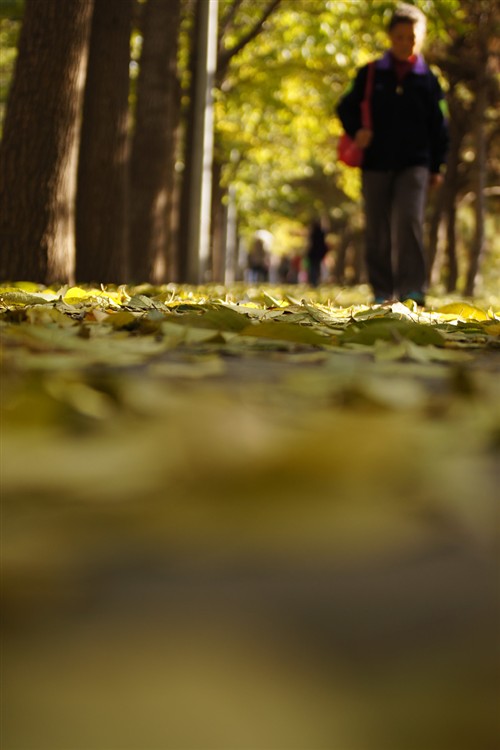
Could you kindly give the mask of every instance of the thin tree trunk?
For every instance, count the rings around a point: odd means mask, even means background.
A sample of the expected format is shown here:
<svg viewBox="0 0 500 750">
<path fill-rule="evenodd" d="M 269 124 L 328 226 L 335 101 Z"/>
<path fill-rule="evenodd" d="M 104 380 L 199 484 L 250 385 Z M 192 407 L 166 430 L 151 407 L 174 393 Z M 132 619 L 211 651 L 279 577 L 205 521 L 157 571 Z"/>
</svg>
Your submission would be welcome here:
<svg viewBox="0 0 500 750">
<path fill-rule="evenodd" d="M 481 73 L 476 96 L 476 115 L 475 138 L 476 149 L 475 168 L 475 231 L 473 243 L 470 250 L 469 264 L 465 288 L 465 295 L 473 296 L 483 254 L 485 242 L 485 198 L 486 172 L 485 113 L 487 105 L 487 98 L 486 81 L 483 73 Z M 486 61 L 483 69 L 486 70 Z"/>
<path fill-rule="evenodd" d="M 190 101 L 186 129 L 185 148 L 185 169 L 183 177 L 180 211 L 179 246 L 179 268 L 182 281 L 195 284 L 207 280 L 210 240 L 211 199 L 213 146 L 213 91 L 217 61 L 217 18 L 218 0 L 213 0 L 209 3 L 204 0 L 197 0 L 192 41 L 190 66 L 191 76 Z"/>
<path fill-rule="evenodd" d="M 226 258 L 225 227 L 226 229 L 226 209 L 223 203 L 224 189 L 221 184 L 221 165 L 215 158 L 212 167 L 213 174 L 212 189 L 211 246 L 211 277 L 214 282 L 222 282 L 225 276 Z"/>
<path fill-rule="evenodd" d="M 427 268 L 428 282 L 433 282 L 440 274 L 440 255 L 439 248 L 440 228 L 442 224 L 445 200 L 445 187 L 443 184 L 435 196 L 430 209 L 428 242 L 427 263 Z"/>
<path fill-rule="evenodd" d="M 460 176 L 461 152 L 467 128 L 467 118 L 463 108 L 463 104 L 460 99 L 455 93 L 455 86 L 459 82 L 451 78 L 451 91 L 449 100 L 450 112 L 450 143 L 445 180 L 442 191 L 443 207 L 442 211 L 446 229 L 446 240 L 444 252 L 445 280 L 447 292 L 452 292 L 456 290 L 458 282 L 457 237 L 456 235 L 457 203 L 461 187 Z M 437 270 L 433 269 L 433 278 L 436 278 Z"/>
<path fill-rule="evenodd" d="M 181 0 L 148 0 L 145 10 L 142 51 L 137 94 L 136 121 L 131 160 L 131 276 L 135 282 L 149 281 L 153 283 L 162 283 L 174 265 L 169 248 L 171 236 L 171 220 L 174 201 L 176 136 L 180 118 L 180 87 L 177 74 L 177 57 L 181 7 Z"/>
<path fill-rule="evenodd" d="M 456 194 L 450 193 L 448 197 L 448 203 L 446 211 L 446 267 L 447 271 L 446 278 L 446 290 L 449 294 L 457 289 L 458 281 L 458 267 L 456 235 Z"/>
<path fill-rule="evenodd" d="M 236 192 L 234 186 L 229 185 L 227 194 L 228 202 L 226 213 L 225 244 L 225 273 L 224 280 L 227 285 L 235 282 L 237 276 L 238 262 L 238 246 L 239 242 L 238 233 L 238 219 L 236 203 Z"/>
<path fill-rule="evenodd" d="M 346 276 L 346 260 L 349 247 L 352 242 L 352 235 L 350 231 L 345 229 L 340 238 L 340 242 L 335 254 L 335 259 L 333 267 L 332 275 L 334 283 L 339 284 L 344 284 Z"/>
<path fill-rule="evenodd" d="M 445 262 L 446 276 L 446 288 L 447 292 L 452 292 L 456 290 L 458 281 L 458 272 L 456 227 L 457 213 L 458 181 L 458 163 L 460 148 L 460 144 L 451 142 L 453 146 L 448 165 L 446 179 L 443 189 L 444 202 L 443 203 L 443 213 L 445 218 L 446 228 Z"/>
<path fill-rule="evenodd" d="M 79 282 L 124 282 L 126 278 L 126 267 L 128 232 L 128 107 L 130 40 L 132 12 L 132 0 L 95 0 L 90 43 L 88 69 L 85 92 L 79 162 L 76 213 L 76 238 L 77 242 L 76 275 Z"/>
<path fill-rule="evenodd" d="M 27 279 L 43 283 L 72 280 L 74 272 L 74 220 L 73 211 L 75 176 L 75 158 L 78 135 L 78 123 L 86 64 L 93 0 L 26 0 L 24 19 L 19 42 L 19 52 L 5 119 L 3 137 L 0 148 L 0 275 L 2 279 Z"/>
<path fill-rule="evenodd" d="M 171 198 L 171 203 L 168 214 L 168 234 L 167 257 L 166 256 L 168 280 L 178 282 L 180 277 L 179 264 L 179 241 L 180 219 L 180 206 L 182 183 L 181 175 L 174 171 Z M 180 152 L 181 132 L 181 125 L 179 121 L 175 136 L 175 140 L 174 151 L 176 155 Z"/>
</svg>

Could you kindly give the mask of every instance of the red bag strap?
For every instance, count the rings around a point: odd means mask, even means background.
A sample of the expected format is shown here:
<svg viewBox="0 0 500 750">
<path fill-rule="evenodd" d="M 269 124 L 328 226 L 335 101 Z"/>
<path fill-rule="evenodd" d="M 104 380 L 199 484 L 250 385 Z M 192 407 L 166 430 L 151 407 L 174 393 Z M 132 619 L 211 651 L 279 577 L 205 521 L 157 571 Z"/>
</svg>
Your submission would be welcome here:
<svg viewBox="0 0 500 750">
<path fill-rule="evenodd" d="M 371 62 L 368 66 L 364 97 L 361 103 L 362 127 L 371 131 L 372 127 L 372 121 L 371 106 L 370 106 L 374 80 L 375 66 L 375 62 Z"/>
</svg>

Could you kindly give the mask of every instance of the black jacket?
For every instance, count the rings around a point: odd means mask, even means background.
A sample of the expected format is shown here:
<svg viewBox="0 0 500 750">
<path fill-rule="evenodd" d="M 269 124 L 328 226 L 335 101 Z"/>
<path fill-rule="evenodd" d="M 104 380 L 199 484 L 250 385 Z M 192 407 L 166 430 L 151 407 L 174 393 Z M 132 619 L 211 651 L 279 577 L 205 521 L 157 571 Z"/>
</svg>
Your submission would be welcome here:
<svg viewBox="0 0 500 750">
<path fill-rule="evenodd" d="M 326 241 L 325 234 L 321 226 L 318 222 L 314 222 L 310 231 L 307 252 L 307 256 L 312 260 L 316 260 L 320 261 L 324 258 L 328 251 L 328 247 Z"/>
<path fill-rule="evenodd" d="M 430 70 L 423 58 L 419 56 L 411 70 L 399 84 L 390 52 L 375 61 L 375 71 L 371 101 L 373 139 L 364 156 L 363 169 L 380 171 L 397 170 L 415 166 L 427 166 L 432 173 L 437 173 L 445 161 L 448 143 L 448 133 L 444 95 L 436 77 Z M 360 104 L 364 97 L 368 65 L 359 70 L 354 82 L 338 104 L 337 113 L 347 133 L 353 137 L 362 126 Z"/>
</svg>

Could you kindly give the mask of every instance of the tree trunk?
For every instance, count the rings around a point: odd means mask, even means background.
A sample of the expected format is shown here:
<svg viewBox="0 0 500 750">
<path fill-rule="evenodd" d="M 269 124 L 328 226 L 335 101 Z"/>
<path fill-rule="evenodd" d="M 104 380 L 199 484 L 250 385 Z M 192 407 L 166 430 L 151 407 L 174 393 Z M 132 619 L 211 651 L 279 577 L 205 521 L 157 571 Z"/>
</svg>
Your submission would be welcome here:
<svg viewBox="0 0 500 750">
<path fill-rule="evenodd" d="M 449 103 L 450 111 L 450 141 L 445 180 L 442 189 L 442 214 L 446 229 L 446 239 L 443 257 L 444 269 L 431 268 L 433 282 L 437 280 L 439 270 L 445 271 L 445 282 L 447 292 L 452 292 L 456 290 L 458 281 L 457 238 L 456 234 L 457 204 L 462 186 L 463 178 L 460 173 L 462 161 L 461 155 L 463 143 L 467 130 L 467 114 L 462 101 L 456 93 L 456 87 L 459 81 L 456 77 L 450 76 L 450 85 Z"/>
<path fill-rule="evenodd" d="M 429 214 L 428 225 L 429 223 L 428 236 L 427 265 L 427 282 L 432 283 L 439 278 L 441 267 L 441 254 L 439 251 L 439 246 L 440 230 L 442 223 L 445 199 L 445 190 L 443 184 L 432 198 Z"/>
<path fill-rule="evenodd" d="M 217 62 L 217 20 L 218 0 L 211 0 L 210 4 L 203 0 L 197 0 L 195 8 L 195 18 L 190 66 L 191 76 L 190 101 L 186 131 L 185 150 L 185 171 L 183 177 L 181 204 L 181 221 L 179 235 L 179 253 L 181 280 L 193 284 L 197 284 L 207 280 L 210 240 L 211 199 L 213 150 L 213 91 Z"/>
<path fill-rule="evenodd" d="M 195 0 L 193 28 L 191 34 L 189 57 L 189 102 L 183 123 L 183 159 L 184 165 L 179 192 L 179 217 L 177 239 L 177 258 L 178 280 L 184 283 L 188 280 L 188 267 L 189 263 L 188 254 L 188 239 L 187 224 L 190 219 L 190 186 L 192 182 L 193 163 L 191 153 L 195 127 L 194 118 L 194 103 L 196 76 L 199 52 L 197 43 L 199 20 L 199 0 Z"/>
<path fill-rule="evenodd" d="M 174 199 L 176 134 L 179 126 L 181 92 L 177 74 L 177 57 L 181 7 L 181 0 L 148 0 L 145 10 L 142 51 L 137 93 L 136 121 L 131 160 L 131 277 L 136 282 L 162 283 L 174 265 L 169 248 L 171 238 L 171 218 Z"/>
<path fill-rule="evenodd" d="M 225 277 L 226 259 L 226 239 L 225 235 L 226 221 L 226 207 L 224 206 L 223 199 L 225 191 L 221 183 L 221 164 L 214 158 L 212 168 L 213 177 L 212 184 L 211 221 L 211 279 L 215 282 L 223 282 Z"/>
<path fill-rule="evenodd" d="M 446 228 L 445 262 L 446 278 L 446 290 L 450 293 L 456 290 L 458 281 L 457 240 L 456 234 L 457 204 L 459 190 L 458 179 L 458 171 L 460 152 L 460 143 L 454 139 L 452 134 L 450 154 L 445 183 L 443 187 L 443 213 L 445 218 Z"/>
<path fill-rule="evenodd" d="M 453 292 L 457 289 L 458 281 L 458 267 L 456 235 L 456 226 L 457 214 L 456 203 L 457 197 L 455 193 L 450 192 L 447 198 L 446 221 L 446 290 L 449 294 Z"/>
<path fill-rule="evenodd" d="M 238 247 L 239 243 L 238 232 L 238 219 L 236 201 L 236 191 L 234 185 L 229 185 L 227 193 L 228 203 L 226 213 L 225 246 L 225 268 L 224 283 L 231 284 L 237 279 L 238 265 Z"/>
<path fill-rule="evenodd" d="M 132 0 L 95 0 L 89 51 L 88 70 L 85 91 L 79 161 L 76 212 L 76 275 L 79 282 L 119 283 L 126 281 L 126 268 L 128 229 L 128 106 L 130 41 L 132 10 Z"/>
<path fill-rule="evenodd" d="M 0 146 L 0 278 L 32 280 L 43 283 L 72 281 L 74 270 L 74 226 L 73 207 L 78 130 L 77 126 L 85 71 L 93 0 L 26 0 L 24 19 L 20 37 L 18 57 L 4 124 L 3 140 Z"/>
<path fill-rule="evenodd" d="M 486 68 L 487 60 L 484 60 L 484 69 L 481 69 L 476 96 L 475 153 L 475 230 L 474 239 L 470 250 L 469 263 L 464 294 L 468 296 L 473 296 L 483 254 L 485 241 L 485 198 L 486 176 L 486 151 L 485 114 L 487 106 L 487 83 L 483 72 Z"/>
<path fill-rule="evenodd" d="M 347 229 L 345 229 L 340 236 L 340 242 L 335 254 L 335 259 L 333 267 L 332 275 L 333 283 L 343 285 L 346 279 L 346 261 L 348 249 L 352 242 L 352 233 Z"/>
</svg>

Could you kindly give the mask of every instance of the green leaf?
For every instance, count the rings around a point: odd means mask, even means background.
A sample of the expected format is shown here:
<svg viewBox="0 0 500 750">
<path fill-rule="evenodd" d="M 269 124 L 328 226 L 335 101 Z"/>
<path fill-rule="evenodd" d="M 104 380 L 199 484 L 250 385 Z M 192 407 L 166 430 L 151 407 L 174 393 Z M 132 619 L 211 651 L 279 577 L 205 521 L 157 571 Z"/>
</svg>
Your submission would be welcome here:
<svg viewBox="0 0 500 750">
<path fill-rule="evenodd" d="M 155 309 L 166 309 L 164 305 L 160 301 L 156 301 L 147 296 L 143 295 L 135 295 L 128 300 L 123 306 L 128 310 L 137 311 L 141 311 Z"/>
<path fill-rule="evenodd" d="M 176 324 L 197 328 L 208 328 L 216 331 L 237 332 L 241 331 L 248 326 L 248 320 L 245 315 L 237 312 L 228 307 L 222 306 L 215 306 L 197 312 L 177 313 L 173 319 Z"/>
<path fill-rule="evenodd" d="M 331 343 L 328 337 L 321 335 L 311 328 L 306 327 L 276 320 L 250 324 L 241 331 L 241 335 L 259 338 L 279 340 L 300 344 L 307 344 L 315 346 L 324 346 Z"/>
<path fill-rule="evenodd" d="M 344 344 L 359 344 L 370 346 L 380 340 L 399 342 L 406 339 L 420 346 L 444 346 L 444 338 L 438 330 L 433 326 L 417 323 L 410 320 L 402 320 L 387 318 L 376 318 L 362 322 L 358 322 L 348 327 L 340 337 L 340 341 Z"/>
<path fill-rule="evenodd" d="M 52 304 L 52 301 L 45 299 L 42 295 L 32 294 L 22 291 L 7 291 L 1 290 L 0 295 L 0 306 L 7 307 L 16 306 L 42 305 L 40 304 Z"/>
</svg>

